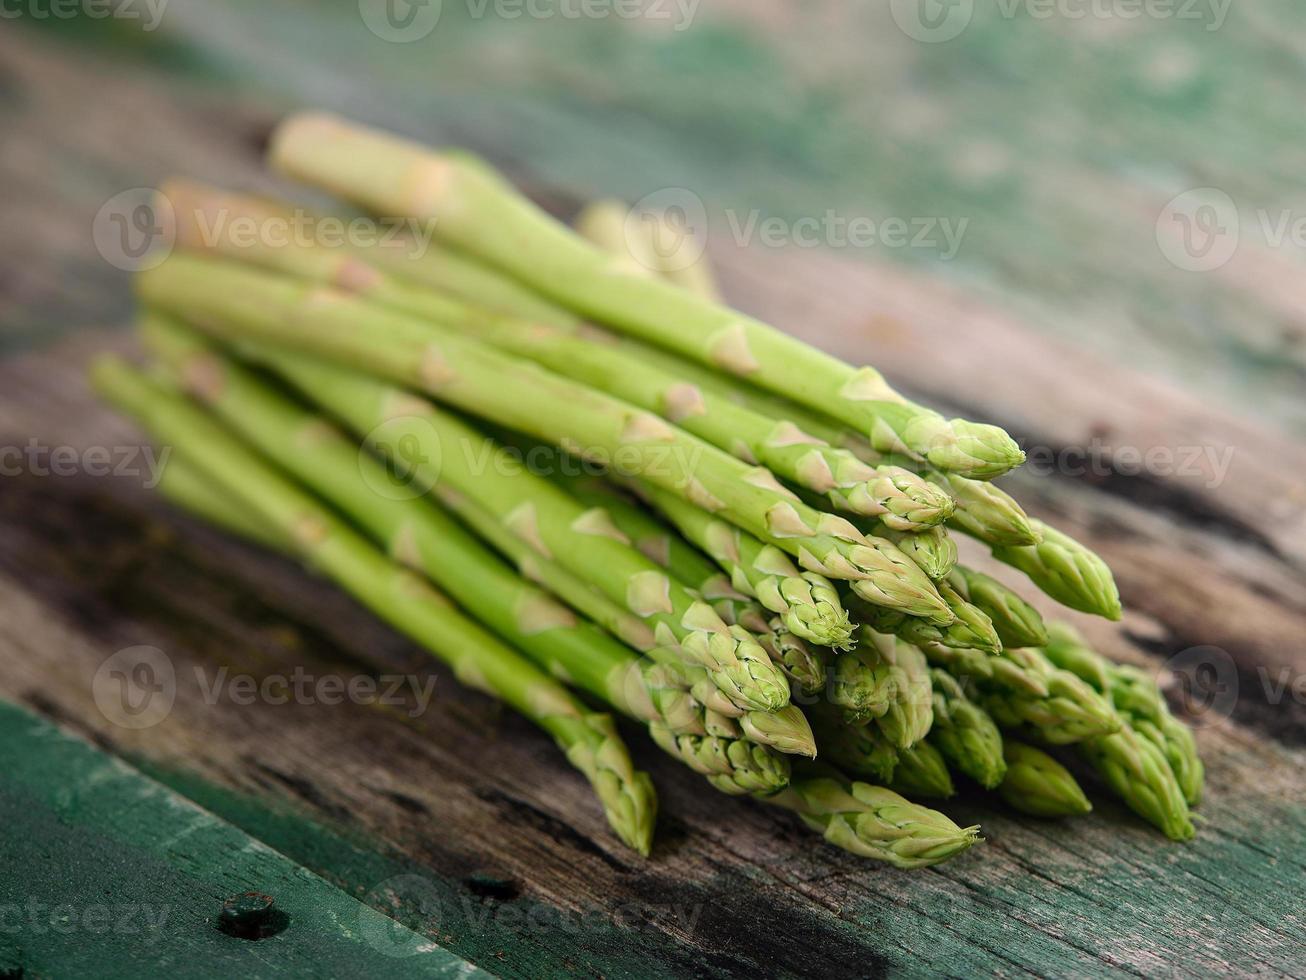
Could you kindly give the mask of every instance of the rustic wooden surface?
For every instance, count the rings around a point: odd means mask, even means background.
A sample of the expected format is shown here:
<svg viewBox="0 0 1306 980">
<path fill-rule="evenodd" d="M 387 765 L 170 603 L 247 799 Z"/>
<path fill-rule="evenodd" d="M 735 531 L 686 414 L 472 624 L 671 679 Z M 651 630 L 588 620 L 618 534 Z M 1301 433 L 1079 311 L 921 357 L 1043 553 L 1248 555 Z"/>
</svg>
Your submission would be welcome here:
<svg viewBox="0 0 1306 980">
<path fill-rule="evenodd" d="M 130 477 L 7 475 L 0 484 L 0 695 L 93 742 L 290 859 L 489 971 L 513 976 L 851 972 L 1142 974 L 1217 971 L 1300 973 L 1304 709 L 1291 687 L 1306 668 L 1306 501 L 1297 255 L 1259 249 L 1213 274 L 1182 273 L 1159 259 L 1153 227 L 1162 204 L 1185 187 L 1216 184 L 1253 206 L 1292 206 L 1303 121 L 1283 112 L 1300 86 L 1292 29 L 1265 30 L 1285 5 L 1266 3 L 1210 32 L 1118 23 L 1106 49 L 1081 50 L 1083 25 L 984 20 L 949 45 L 917 45 L 876 14 L 865 24 L 829 5 L 720 4 L 684 33 L 593 25 L 470 23 L 450 4 L 429 45 L 395 46 L 360 36 L 355 5 L 306 9 L 175 1 L 163 31 L 146 37 L 117 24 L 1 24 L 0 270 L 0 446 L 132 447 L 140 435 L 92 402 L 81 373 L 93 351 L 129 348 L 127 278 L 94 253 L 89 221 L 111 194 L 180 172 L 243 187 L 261 186 L 260 141 L 280 111 L 302 103 L 325 105 L 476 147 L 559 200 L 685 185 L 723 206 L 795 215 L 847 212 L 971 216 L 971 235 L 952 264 L 903 253 L 737 248 L 714 226 L 713 256 L 736 303 L 851 359 L 872 359 L 903 386 L 944 407 L 1005 424 L 1028 446 L 1233 450 L 1224 480 L 1127 473 L 1019 475 L 1009 482 L 1032 510 L 1080 534 L 1113 564 L 1129 614 L 1120 626 L 1081 620 L 1105 652 L 1154 667 L 1190 647 L 1213 646 L 1233 716 L 1205 713 L 1199 736 L 1211 782 L 1197 841 L 1173 846 L 1099 794 L 1096 813 L 1066 826 L 1020 819 L 969 796 L 947 809 L 985 827 L 986 843 L 954 863 L 912 875 L 851 861 L 778 811 L 720 797 L 631 736 L 664 801 L 658 845 L 646 863 L 615 846 L 585 787 L 530 726 L 456 687 L 449 675 L 301 570 L 187 522 Z M 195 673 L 284 674 L 298 665 L 317 677 L 366 671 L 436 677 L 436 702 L 424 713 L 359 705 L 205 704 Z M 176 705 L 158 726 L 119 728 L 96 706 L 91 681 L 107 655 L 138 643 L 165 650 L 179 679 Z M 12 807 L 22 785 L 51 795 L 76 773 L 35 746 L 23 780 L 0 768 L 0 798 Z M 78 860 L 32 820 L 17 841 Z M 30 884 L 0 868 L 0 905 L 33 893 Z M 1277 94 L 1260 98 L 1240 70 Z"/>
</svg>

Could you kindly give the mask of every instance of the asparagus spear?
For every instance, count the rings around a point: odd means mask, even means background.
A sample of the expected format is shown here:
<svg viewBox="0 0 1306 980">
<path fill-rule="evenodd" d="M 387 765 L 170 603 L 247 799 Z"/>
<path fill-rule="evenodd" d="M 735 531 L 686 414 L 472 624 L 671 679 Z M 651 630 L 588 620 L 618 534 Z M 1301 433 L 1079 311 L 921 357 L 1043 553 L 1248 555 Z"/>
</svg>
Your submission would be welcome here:
<svg viewBox="0 0 1306 980">
<path fill-rule="evenodd" d="M 710 602 L 725 622 L 742 626 L 753 634 L 794 688 L 805 695 L 824 690 L 826 680 L 826 662 L 797 637 L 787 631 L 780 620 L 733 588 L 727 576 L 704 555 L 665 525 L 625 496 L 613 484 L 598 477 L 564 473 L 560 467 L 556 471 L 560 483 L 575 497 L 587 506 L 605 508 L 618 528 L 647 556 Z"/>
<path fill-rule="evenodd" d="M 830 701 L 841 709 L 845 720 L 848 724 L 863 725 L 886 714 L 891 703 L 900 693 L 897 686 L 898 677 L 892 668 L 895 656 L 896 640 L 892 637 L 877 633 L 869 629 L 862 629 L 856 644 L 851 650 L 838 653 L 831 668 Z"/>
<path fill-rule="evenodd" d="M 1109 568 L 1096 554 L 1070 536 L 1032 518 L 1031 525 L 1041 537 L 1040 544 L 1023 547 L 995 547 L 992 552 L 995 558 L 1024 572 L 1045 593 L 1070 608 L 1116 620 L 1121 618 L 1121 606 L 1117 588 Z"/>
<path fill-rule="evenodd" d="M 605 200 L 589 204 L 575 220 L 574 225 L 578 233 L 600 248 L 614 255 L 630 255 L 645 267 L 661 274 L 665 279 L 705 299 L 719 301 L 719 293 L 713 276 L 705 257 L 691 254 L 696 241 L 682 229 L 673 227 L 666 214 L 644 213 L 634 217 L 623 201 Z"/>
<path fill-rule="evenodd" d="M 475 430 L 429 403 L 371 378 L 334 365 L 286 356 L 264 348 L 249 350 L 359 434 L 384 455 L 420 474 L 423 485 L 447 483 L 464 495 L 473 497 L 540 553 L 564 567 L 653 624 L 657 646 L 680 649 L 688 662 L 704 667 L 714 684 L 742 710 L 775 711 L 789 703 L 788 682 L 770 663 L 769 655 L 741 628 L 727 626 L 711 608 L 629 545 L 604 512 L 588 510 L 546 479 L 514 469 L 515 460 Z"/>
<path fill-rule="evenodd" d="M 947 671 L 935 668 L 930 671 L 933 689 L 934 720 L 927 742 L 933 744 L 954 767 L 987 789 L 992 789 L 1002 783 L 1006 770 L 1003 752 L 1003 739 L 991 716 L 967 696 L 962 687 Z"/>
<path fill-rule="evenodd" d="M 611 827 L 624 842 L 645 855 L 649 852 L 656 806 L 651 780 L 633 766 L 610 717 L 589 712 L 565 688 L 454 609 L 447 600 L 421 579 L 391 563 L 359 534 L 269 467 L 198 409 L 114 357 L 97 360 L 92 375 L 96 390 L 166 443 L 184 446 L 195 464 L 289 542 L 305 561 L 324 572 L 368 607 L 449 664 L 461 681 L 502 699 L 550 733 L 566 753 L 569 761 L 587 776 L 603 804 Z"/>
<path fill-rule="evenodd" d="M 840 648 L 849 644 L 853 627 L 834 587 L 828 579 L 814 572 L 800 572 L 784 552 L 670 493 L 646 483 L 639 483 L 637 489 L 683 536 L 709 556 L 729 575 L 735 588 L 755 598 L 767 608 L 781 617 L 786 628 L 795 635 L 819 645 Z"/>
<path fill-rule="evenodd" d="M 868 778 L 879 784 L 887 785 L 891 781 L 898 762 L 898 752 L 872 724 L 849 724 L 838 707 L 828 702 L 818 702 L 810 707 L 808 712 L 816 738 L 820 758 L 842 771 L 857 777 Z"/>
<path fill-rule="evenodd" d="M 355 364 L 398 383 L 414 385 L 449 403 L 511 428 L 588 455 L 601 454 L 782 546 L 811 570 L 852 580 L 854 589 L 872 601 L 946 622 L 952 617 L 925 575 L 889 541 L 861 535 L 849 522 L 808 508 L 782 488 L 769 471 L 751 467 L 649 414 L 435 325 L 391 312 L 334 291 L 212 260 L 176 255 L 137 277 L 138 288 L 147 302 L 224 338 L 262 341 Z"/>
<path fill-rule="evenodd" d="M 512 626 L 498 631 L 507 639 L 517 639 L 517 646 L 561 682 L 578 686 L 632 718 L 647 724 L 655 743 L 727 793 L 778 792 L 788 779 L 788 763 L 770 751 L 758 751 L 764 746 L 811 756 L 816 752 L 804 720 L 803 733 L 790 731 L 787 738 L 777 731 L 774 717 L 759 713 L 744 714 L 743 724 L 704 707 L 657 663 L 642 661 L 612 644 L 540 644 L 534 640 L 538 633 L 523 634 Z M 158 487 L 175 504 L 229 531 L 279 551 L 290 550 L 281 536 L 235 504 L 182 454 L 173 454 Z M 560 618 L 553 630 L 581 631 Z M 746 738 L 757 744 L 739 749 L 734 743 Z"/>
<path fill-rule="evenodd" d="M 939 644 L 948 647 L 976 650 L 993 654 L 1001 652 L 1003 646 L 991 620 L 979 607 L 965 600 L 950 584 L 951 577 L 935 584 L 937 589 L 956 617 L 953 623 L 943 628 L 915 617 L 907 616 L 897 611 L 876 607 L 855 596 L 845 596 L 845 604 L 859 623 L 876 632 L 896 634 L 914 645 Z"/>
<path fill-rule="evenodd" d="M 914 532 L 905 532 L 883 526 L 874 532 L 895 543 L 901 551 L 914 561 L 929 578 L 936 581 L 947 577 L 957 564 L 958 552 L 956 544 L 944 527 L 934 527 Z"/>
<path fill-rule="evenodd" d="M 941 751 L 927 740 L 906 748 L 898 749 L 898 762 L 890 788 L 897 792 L 930 799 L 948 799 L 956 793 L 945 759 Z"/>
<path fill-rule="evenodd" d="M 851 782 L 818 765 L 804 765 L 796 772 L 787 789 L 767 800 L 797 812 L 808 825 L 824 835 L 827 841 L 855 854 L 888 862 L 900 868 L 917 868 L 939 863 L 965 850 L 980 840 L 978 826 L 961 828 L 941 813 L 912 803 L 890 790 L 858 782 Z"/>
<path fill-rule="evenodd" d="M 958 595 L 978 609 L 986 616 L 1004 647 L 1013 648 L 1044 645 L 1048 640 L 1042 617 L 1035 609 L 996 579 L 963 566 L 959 566 L 948 576 L 948 582 Z"/>
<path fill-rule="evenodd" d="M 887 711 L 875 719 L 875 723 L 896 748 L 905 749 L 917 745 L 929 732 L 933 723 L 933 704 L 932 685 L 927 658 L 919 649 L 898 638 L 893 638 L 893 642 L 885 646 L 891 650 L 890 671 L 893 680 L 895 695 L 890 699 Z"/>
<path fill-rule="evenodd" d="M 976 678 L 979 694 L 978 701 L 1002 727 L 1034 731 L 1040 740 L 1057 745 L 1080 742 L 1119 730 L 1122 722 L 1109 703 L 1080 678 L 1053 665 L 1041 651 L 1031 648 L 1006 649 L 1000 656 L 988 658 L 992 674 L 986 678 Z"/>
<path fill-rule="evenodd" d="M 1125 723 L 1116 733 L 1087 740 L 1076 746 L 1080 755 L 1088 761 L 1111 788 L 1135 812 L 1160 829 L 1173 840 L 1188 840 L 1195 834 L 1184 793 L 1161 749 Z"/>
<path fill-rule="evenodd" d="M 1156 745 L 1166 759 L 1178 782 L 1189 805 L 1195 805 L 1200 801 L 1204 778 L 1204 771 L 1191 730 L 1173 716 L 1155 680 L 1136 668 L 1113 663 L 1087 646 L 1076 630 L 1064 623 L 1053 623 L 1049 630 L 1051 637 L 1043 652 L 1056 665 L 1077 675 L 1110 699 L 1124 720 L 1141 736 Z"/>
<path fill-rule="evenodd" d="M 1091 804 L 1072 774 L 1056 760 L 1038 748 L 1008 738 L 1003 745 L 1007 773 L 998 788 L 998 793 L 1007 804 L 1024 813 L 1041 817 L 1053 818 L 1086 814 L 1092 810 Z"/>
<path fill-rule="evenodd" d="M 903 467 L 870 468 L 848 452 L 824 445 L 790 423 L 778 424 L 652 364 L 637 351 L 624 349 L 615 338 L 592 330 L 587 338 L 574 329 L 547 329 L 536 322 L 504 316 L 446 295 L 408 286 L 365 264 L 355 252 L 343 258 L 337 250 L 306 243 L 257 244 L 205 232 L 212 225 L 223 227 L 218 218 L 266 218 L 272 206 L 260 200 L 184 182 L 164 186 L 168 200 L 185 205 L 178 213 L 179 239 L 187 247 L 230 255 L 251 263 L 352 291 L 403 313 L 430 318 L 521 356 L 529 356 L 549 369 L 657 413 L 724 450 L 824 496 L 836 508 L 881 518 L 887 528 L 904 531 L 924 530 L 947 518 L 954 506 L 950 497 Z M 612 217 L 605 212 L 598 216 L 605 225 Z"/>
<path fill-rule="evenodd" d="M 945 417 L 905 400 L 871 367 L 855 369 L 757 321 L 658 280 L 623 274 L 613 260 L 511 190 L 504 182 L 448 154 L 435 154 L 417 145 L 326 116 L 306 114 L 286 120 L 273 137 L 271 158 L 281 171 L 332 191 L 378 213 L 437 219 L 439 236 L 507 271 L 563 305 L 609 325 L 716 366 L 831 415 L 867 433 L 877 448 L 925 457 L 942 468 L 980 477 L 996 476 L 1023 461 L 1023 453 L 1002 429 Z"/>
</svg>

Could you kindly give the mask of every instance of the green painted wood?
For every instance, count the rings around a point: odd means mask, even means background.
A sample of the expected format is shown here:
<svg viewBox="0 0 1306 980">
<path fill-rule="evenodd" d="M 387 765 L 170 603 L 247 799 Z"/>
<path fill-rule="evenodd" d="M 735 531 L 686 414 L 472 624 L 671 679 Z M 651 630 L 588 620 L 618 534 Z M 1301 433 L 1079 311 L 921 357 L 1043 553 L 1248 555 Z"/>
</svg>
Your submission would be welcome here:
<svg viewBox="0 0 1306 980">
<path fill-rule="evenodd" d="M 319 975 L 382 975 L 400 977 L 456 977 L 485 975 L 459 957 L 334 887 L 278 852 L 124 764 L 9 703 L 0 700 L 0 741 L 6 753 L 0 787 L 0 962 L 14 975 L 40 977 L 169 975 L 181 977 Z M 218 929 L 224 901 L 249 890 L 271 896 L 282 919 L 269 924 L 274 933 L 254 940 Z"/>
</svg>

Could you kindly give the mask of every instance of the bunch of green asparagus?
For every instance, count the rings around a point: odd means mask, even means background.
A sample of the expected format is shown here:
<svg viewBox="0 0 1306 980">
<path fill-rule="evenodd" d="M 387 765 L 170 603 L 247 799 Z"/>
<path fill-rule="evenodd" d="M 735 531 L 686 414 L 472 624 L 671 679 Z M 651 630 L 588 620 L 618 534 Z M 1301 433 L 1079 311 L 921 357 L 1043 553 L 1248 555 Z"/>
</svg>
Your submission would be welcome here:
<svg viewBox="0 0 1306 980">
<path fill-rule="evenodd" d="M 105 357 L 92 372 L 101 395 L 174 451 L 160 487 L 175 504 L 236 534 L 304 561 L 452 667 L 462 681 L 502 699 L 546 730 L 593 786 L 614 833 L 642 854 L 650 851 L 657 803 L 650 779 L 636 767 L 606 707 L 646 728 L 654 743 L 724 792 L 787 807 L 835 846 L 905 868 L 935 864 L 971 847 L 979 832 L 915 801 L 951 798 L 963 779 L 1028 814 L 1058 818 L 1091 809 L 1075 774 L 1089 774 L 1173 839 L 1189 838 L 1203 775 L 1193 739 L 1147 674 L 1108 662 L 994 578 L 959 564 L 954 532 L 976 539 L 1054 600 L 1081 612 L 1119 619 L 1118 591 L 1104 562 L 1072 537 L 1034 519 L 991 481 L 1024 460 L 1018 445 L 999 427 L 944 417 L 899 395 L 873 367 L 851 367 L 723 304 L 705 263 L 685 261 L 672 230 L 605 202 L 586 209 L 572 229 L 543 213 L 482 161 L 460 152 L 442 153 L 324 116 L 290 118 L 272 140 L 274 168 L 379 216 L 427 222 L 435 237 L 356 245 L 235 231 L 287 226 L 303 209 L 177 180 L 161 189 L 176 220 L 177 251 L 137 278 L 146 369 Z"/>
</svg>

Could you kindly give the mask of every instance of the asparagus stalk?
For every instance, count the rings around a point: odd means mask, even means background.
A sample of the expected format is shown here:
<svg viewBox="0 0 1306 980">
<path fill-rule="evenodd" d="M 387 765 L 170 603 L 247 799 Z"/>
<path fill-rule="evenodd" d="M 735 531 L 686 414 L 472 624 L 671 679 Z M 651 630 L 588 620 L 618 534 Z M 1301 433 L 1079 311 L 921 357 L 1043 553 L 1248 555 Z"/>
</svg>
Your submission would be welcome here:
<svg viewBox="0 0 1306 980">
<path fill-rule="evenodd" d="M 784 552 L 670 493 L 646 483 L 639 483 L 637 489 L 684 537 L 713 559 L 728 574 L 735 589 L 756 599 L 765 607 L 780 616 L 785 627 L 795 635 L 819 645 L 841 648 L 850 643 L 853 627 L 834 587 L 828 579 L 814 572 L 800 572 Z"/>
<path fill-rule="evenodd" d="M 563 305 L 616 328 L 730 372 L 831 415 L 867 433 L 877 448 L 926 458 L 942 468 L 980 477 L 996 476 L 1023 461 L 1023 453 L 1002 429 L 945 417 L 905 400 L 871 367 L 855 369 L 764 324 L 658 280 L 625 274 L 614 260 L 526 201 L 499 179 L 448 154 L 435 154 L 420 146 L 323 115 L 305 114 L 286 120 L 273 137 L 271 156 L 275 166 L 289 175 L 318 185 L 378 213 L 436 219 L 438 235 L 522 280 Z"/>
<path fill-rule="evenodd" d="M 955 593 L 983 613 L 991 624 L 1003 647 L 1014 648 L 1044 645 L 1047 641 L 1047 635 L 1041 615 L 1014 592 L 992 577 L 960 565 L 948 576 L 948 583 Z"/>
<path fill-rule="evenodd" d="M 927 742 L 937 748 L 951 765 L 987 789 L 993 789 L 1002 782 L 1006 772 L 1003 750 L 1003 739 L 991 716 L 967 696 L 959 683 L 947 671 L 935 668 L 930 671 L 934 701 L 934 720 Z"/>
<path fill-rule="evenodd" d="M 561 483 L 571 494 L 587 506 L 605 508 L 614 523 L 643 553 L 710 602 L 725 622 L 742 626 L 753 634 L 796 691 L 810 695 L 825 689 L 827 662 L 784 628 L 783 622 L 735 589 L 727 576 L 702 553 L 628 498 L 614 484 L 597 477 L 565 473 L 559 467 L 557 471 Z"/>
<path fill-rule="evenodd" d="M 257 340 L 355 364 L 398 383 L 414 385 L 453 405 L 548 442 L 607 457 L 782 546 L 812 571 L 852 580 L 854 589 L 872 601 L 946 622 L 952 617 L 928 579 L 890 541 L 861 535 L 849 522 L 808 508 L 781 487 L 769 471 L 750 467 L 650 414 L 432 324 L 400 315 L 333 291 L 217 261 L 178 255 L 137 277 L 144 300 L 223 338 Z"/>
<path fill-rule="evenodd" d="M 997 791 L 1007 804 L 1024 813 L 1045 818 L 1054 818 L 1086 814 L 1092 810 L 1091 804 L 1072 774 L 1052 757 L 1038 748 L 1007 738 L 1003 745 L 1006 773 Z"/>
<path fill-rule="evenodd" d="M 1174 840 L 1190 840 L 1195 834 L 1184 792 L 1161 749 L 1155 743 L 1143 737 L 1126 723 L 1115 733 L 1087 740 L 1075 746 L 1079 753 L 1099 774 L 1113 791 L 1134 811 Z"/>
<path fill-rule="evenodd" d="M 872 724 L 849 724 L 838 707 L 829 703 L 819 702 L 811 707 L 808 712 L 816 737 L 820 757 L 838 769 L 854 776 L 873 780 L 876 784 L 887 785 L 891 781 L 898 762 L 898 752 Z"/>
<path fill-rule="evenodd" d="M 534 634 L 524 634 L 516 645 L 561 682 L 579 686 L 633 719 L 646 723 L 656 744 L 694 770 L 706 776 L 715 787 L 731 794 L 774 792 L 784 787 L 789 775 L 788 762 L 762 746 L 778 747 L 778 751 L 809 755 L 816 753 L 809 734 L 778 732 L 773 718 L 761 713 L 746 714 L 738 721 L 704 707 L 678 683 L 678 675 L 664 673 L 664 665 L 641 661 L 619 648 L 577 649 L 578 644 L 556 646 L 534 642 Z M 278 551 L 289 550 L 282 537 L 233 503 L 181 454 L 173 454 L 159 484 L 161 492 L 177 505 L 228 531 Z M 757 744 L 742 749 L 734 744 L 745 738 Z M 499 629 L 507 639 L 520 631 Z"/>
<path fill-rule="evenodd" d="M 990 676 L 975 679 L 980 693 L 978 701 L 1002 727 L 1032 731 L 1040 740 L 1056 745 L 1080 742 L 1120 730 L 1121 720 L 1110 704 L 1079 677 L 1054 665 L 1040 650 L 1029 648 L 1004 650 L 999 656 L 989 658 Z"/>
<path fill-rule="evenodd" d="M 575 232 L 616 259 L 624 274 L 649 278 L 660 273 L 660 265 L 650 230 L 645 222 L 632 214 L 629 208 L 621 201 L 608 199 L 594 202 L 584 208 L 574 221 Z"/>
<path fill-rule="evenodd" d="M 646 212 L 636 216 L 622 201 L 604 200 L 589 204 L 573 222 L 577 233 L 608 253 L 619 257 L 629 255 L 643 267 L 661 274 L 663 278 L 707 300 L 719 301 L 719 293 L 706 257 L 691 254 L 695 243 L 692 236 L 673 226 L 665 213 Z"/>
<path fill-rule="evenodd" d="M 645 855 L 650 849 L 656 802 L 650 779 L 634 768 L 609 716 L 590 712 L 562 686 L 454 609 L 449 601 L 418 577 L 390 562 L 360 535 L 245 448 L 197 408 L 116 358 L 102 358 L 93 366 L 93 383 L 102 396 L 139 421 L 161 441 L 185 447 L 196 466 L 267 524 L 274 527 L 299 554 L 382 617 L 448 663 L 462 682 L 500 698 L 551 734 L 573 764 L 589 779 L 603 804 L 611 827 L 625 843 Z"/>
<path fill-rule="evenodd" d="M 958 552 L 956 544 L 944 527 L 934 527 L 914 532 L 904 532 L 884 526 L 876 529 L 877 533 L 896 544 L 901 551 L 914 561 L 929 578 L 936 581 L 943 579 L 951 573 L 958 561 Z"/>
<path fill-rule="evenodd" d="M 1077 675 L 1110 699 L 1128 725 L 1158 748 L 1166 759 L 1189 805 L 1195 806 L 1201 799 L 1204 777 L 1204 770 L 1191 729 L 1173 716 L 1155 680 L 1136 668 L 1127 665 L 1115 664 L 1088 647 L 1079 633 L 1066 623 L 1054 623 L 1050 628 L 1051 638 L 1044 652 L 1054 664 Z"/>
<path fill-rule="evenodd" d="M 951 577 L 936 584 L 937 589 L 956 617 L 953 623 L 943 628 L 915 617 L 909 617 L 897 611 L 875 607 L 855 596 L 845 596 L 845 604 L 859 623 L 876 632 L 896 634 L 914 645 L 940 644 L 947 647 L 976 650 L 991 654 L 1001 653 L 1003 645 L 989 617 L 977 606 L 967 601 L 950 586 Z"/>
<path fill-rule="evenodd" d="M 786 790 L 768 800 L 797 812 L 805 823 L 822 834 L 831 843 L 853 853 L 890 863 L 900 868 L 917 868 L 939 863 L 965 850 L 980 840 L 978 826 L 961 828 L 941 813 L 910 802 L 891 790 L 845 779 L 822 766 L 802 766 Z"/>
<path fill-rule="evenodd" d="M 885 647 L 891 650 L 890 671 L 893 680 L 895 695 L 890 701 L 886 712 L 874 720 L 876 724 L 894 746 L 900 749 L 906 749 L 916 745 L 927 735 L 933 724 L 933 703 L 932 685 L 927 658 L 919 649 L 897 638 L 893 638 L 893 642 Z"/>
<path fill-rule="evenodd" d="M 549 329 L 533 321 L 504 316 L 439 293 L 409 287 L 361 261 L 357 252 L 343 256 L 336 250 L 310 244 L 260 245 L 204 232 L 223 218 L 266 218 L 271 205 L 259 200 L 187 183 L 171 188 L 169 199 L 185 204 L 178 214 L 179 240 L 187 247 L 230 255 L 241 260 L 354 292 L 405 314 L 431 318 L 447 327 L 458 329 L 518 356 L 529 356 L 549 369 L 657 413 L 720 448 L 821 495 L 836 508 L 881 518 L 887 528 L 904 531 L 924 530 L 947 518 L 954 505 L 949 496 L 903 468 L 893 467 L 871 468 L 846 451 L 827 446 L 788 423 L 778 424 L 652 364 L 637 351 L 624 349 L 615 338 L 594 332 L 587 338 L 574 329 Z M 605 210 L 597 216 L 603 234 L 625 235 L 621 227 L 606 229 L 613 217 Z"/>
<path fill-rule="evenodd" d="M 955 795 L 956 791 L 944 757 L 940 750 L 928 741 L 924 741 L 907 748 L 898 750 L 898 762 L 890 788 L 897 792 L 930 799 L 946 799 Z"/>
<path fill-rule="evenodd" d="M 1023 547 L 994 547 L 994 558 L 1021 570 L 1045 593 L 1070 608 L 1114 620 L 1121 619 L 1121 606 L 1118 591 L 1110 570 L 1100 557 L 1070 536 L 1032 518 L 1031 524 L 1041 537 L 1040 544 Z"/>
<path fill-rule="evenodd" d="M 678 649 L 688 662 L 705 668 L 713 683 L 742 710 L 777 711 L 789 703 L 786 679 L 771 664 L 768 654 L 741 628 L 727 626 L 710 607 L 632 547 L 603 511 L 588 510 L 546 479 L 516 469 L 514 459 L 475 430 L 430 403 L 371 378 L 325 362 L 313 362 L 260 348 L 251 351 L 389 458 L 412 469 L 426 486 L 446 483 L 465 496 L 474 496 L 519 538 L 653 624 L 657 646 Z"/>
</svg>

